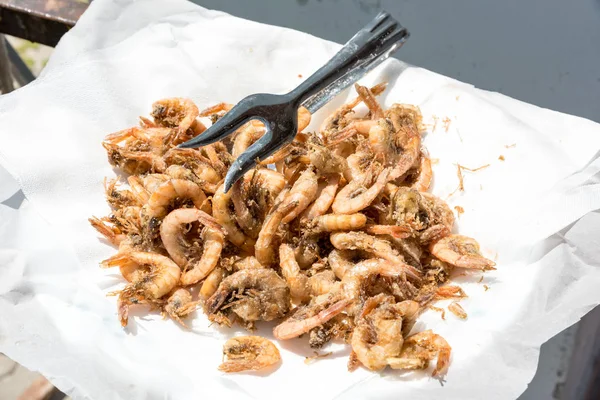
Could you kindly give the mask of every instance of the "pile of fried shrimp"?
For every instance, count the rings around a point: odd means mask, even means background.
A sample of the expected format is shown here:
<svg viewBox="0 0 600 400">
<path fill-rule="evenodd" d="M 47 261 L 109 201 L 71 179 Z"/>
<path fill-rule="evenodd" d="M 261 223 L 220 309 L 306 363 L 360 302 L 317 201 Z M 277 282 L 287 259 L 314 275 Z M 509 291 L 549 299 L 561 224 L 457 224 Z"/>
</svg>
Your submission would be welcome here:
<svg viewBox="0 0 600 400">
<path fill-rule="evenodd" d="M 183 319 L 197 309 L 203 309 L 211 322 L 227 326 L 238 324 L 253 332 L 256 321 L 278 321 L 273 333 L 278 341 L 304 336 L 315 350 L 334 340 L 350 344 L 349 371 L 362 365 L 370 370 L 395 369 L 424 369 L 435 359 L 434 376 L 444 374 L 450 361 L 451 348 L 444 338 L 429 330 L 409 335 L 417 317 L 437 300 L 464 297 L 462 289 L 446 284 L 454 269 L 493 270 L 495 263 L 481 255 L 476 240 L 452 233 L 455 217 L 445 201 L 428 192 L 432 176 L 431 161 L 421 141 L 424 130 L 419 108 L 398 103 L 384 110 L 376 99 L 386 86 L 382 83 L 371 88 L 355 85 L 358 96 L 323 120 L 318 132 L 304 132 L 312 117 L 304 107 L 298 110 L 298 132 L 294 141 L 260 162 L 225 194 L 222 183 L 231 162 L 266 132 L 260 121 L 249 121 L 226 140 L 197 149 L 181 149 L 176 146 L 204 132 L 207 125 L 223 116 L 233 106 L 222 102 L 201 112 L 191 100 L 180 98 L 163 99 L 153 104 L 150 118 L 140 117 L 140 125 L 108 135 L 103 142 L 110 164 L 116 168 L 120 178 L 105 181 L 106 198 L 112 210 L 110 216 L 89 219 L 93 227 L 119 249 L 115 255 L 102 262 L 101 267 L 118 267 L 127 285 L 116 294 L 119 321 L 126 327 L 129 307 L 141 305 L 160 311 L 185 326 Z M 269 340 L 252 335 L 233 338 L 224 345 L 225 362 L 218 368 L 227 372 L 264 368 L 280 361 L 278 348 Z M 467 317 L 456 302 L 451 309 L 458 316 Z"/>
</svg>

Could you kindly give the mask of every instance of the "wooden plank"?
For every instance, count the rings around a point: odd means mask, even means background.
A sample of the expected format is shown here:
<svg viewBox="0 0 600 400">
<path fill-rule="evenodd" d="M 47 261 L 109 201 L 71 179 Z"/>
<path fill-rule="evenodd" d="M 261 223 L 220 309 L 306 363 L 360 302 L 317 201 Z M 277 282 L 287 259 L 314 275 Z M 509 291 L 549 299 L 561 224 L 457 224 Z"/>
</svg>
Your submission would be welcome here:
<svg viewBox="0 0 600 400">
<path fill-rule="evenodd" d="M 63 35 L 74 25 L 89 5 L 89 1 L 83 0 L 0 0 L 0 32 L 50 46 L 55 46 Z"/>
</svg>

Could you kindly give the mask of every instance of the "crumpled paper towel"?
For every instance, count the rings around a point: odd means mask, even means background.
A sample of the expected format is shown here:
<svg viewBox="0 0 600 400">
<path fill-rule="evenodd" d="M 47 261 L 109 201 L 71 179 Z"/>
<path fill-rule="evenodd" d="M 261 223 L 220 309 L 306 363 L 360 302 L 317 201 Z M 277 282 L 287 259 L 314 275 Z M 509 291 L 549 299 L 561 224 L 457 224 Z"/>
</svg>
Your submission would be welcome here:
<svg viewBox="0 0 600 400">
<path fill-rule="evenodd" d="M 304 357 L 313 355 L 303 339 L 278 343 L 284 363 L 269 374 L 224 374 L 217 371 L 224 340 L 239 331 L 211 327 L 201 312 L 191 321 L 191 332 L 144 310 L 134 314 L 126 331 L 118 323 L 114 298 L 106 297 L 107 291 L 123 286 L 117 271 L 100 271 L 97 263 L 115 252 L 89 225 L 86 218 L 108 214 L 102 184 L 104 176 L 114 176 L 100 142 L 106 134 L 137 124 L 138 115 L 148 115 L 152 101 L 171 96 L 191 97 L 201 108 L 221 101 L 234 102 L 253 92 L 286 93 L 325 62 L 340 46 L 293 30 L 246 21 L 177 0 L 95 0 L 75 28 L 64 37 L 40 79 L 14 93 L 0 97 L 0 162 L 16 179 L 28 199 L 19 210 L 1 206 L 0 215 L 0 350 L 29 368 L 40 371 L 64 392 L 76 398 L 123 399 L 261 398 L 372 399 L 511 399 L 520 395 L 534 374 L 541 344 L 577 320 L 600 302 L 600 182 L 600 126 L 590 121 L 539 108 L 389 59 L 362 83 L 390 82 L 382 100 L 387 106 L 395 102 L 418 104 L 430 129 L 423 140 L 435 160 L 433 193 L 447 198 L 458 186 L 456 163 L 472 169 L 490 164 L 477 172 L 464 171 L 464 190 L 449 196 L 448 204 L 465 209 L 457 220 L 458 231 L 478 239 L 487 255 L 497 260 L 498 268 L 478 283 L 479 276 L 458 278 L 470 298 L 461 302 L 470 317 L 465 321 L 428 311 L 414 329 L 431 329 L 445 337 L 453 348 L 452 362 L 444 384 L 422 373 L 346 371 L 347 348 L 333 344 L 333 355 L 305 366 Z M 353 94 L 347 92 L 315 116 L 312 127 Z M 259 334 L 272 338 L 270 323 L 260 326 Z M 2 174 L 2 187 L 11 180 Z"/>
</svg>

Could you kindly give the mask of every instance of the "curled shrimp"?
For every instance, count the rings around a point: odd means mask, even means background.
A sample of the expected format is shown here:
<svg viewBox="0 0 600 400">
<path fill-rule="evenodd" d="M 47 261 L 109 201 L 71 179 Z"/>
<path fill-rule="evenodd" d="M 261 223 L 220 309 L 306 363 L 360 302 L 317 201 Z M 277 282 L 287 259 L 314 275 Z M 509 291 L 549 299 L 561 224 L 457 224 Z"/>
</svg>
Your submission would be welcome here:
<svg viewBox="0 0 600 400">
<path fill-rule="evenodd" d="M 420 159 L 419 171 L 417 177 L 415 181 L 412 185 L 413 188 L 421 192 L 425 192 L 429 189 L 432 179 L 432 172 L 431 159 L 427 155 L 422 152 Z"/>
<path fill-rule="evenodd" d="M 285 340 L 294 338 L 308 332 L 312 329 L 325 323 L 343 311 L 351 302 L 349 299 L 336 300 L 331 294 L 326 294 L 314 298 L 309 305 L 300 307 L 293 315 L 280 324 L 275 327 L 273 331 L 275 338 L 279 340 Z"/>
<path fill-rule="evenodd" d="M 352 300 L 353 306 L 347 311 L 351 315 L 355 315 L 361 306 L 361 302 L 369 292 L 368 286 L 371 282 L 370 278 L 378 276 L 389 278 L 392 284 L 389 291 L 394 292 L 394 280 L 398 284 L 405 285 L 409 284 L 405 280 L 406 272 L 406 268 L 400 265 L 392 263 L 386 260 L 372 258 L 362 261 L 353 266 L 350 270 L 346 272 L 342 280 L 341 289 L 345 297 Z M 379 292 L 381 288 L 375 287 L 374 289 Z"/>
<path fill-rule="evenodd" d="M 191 268 L 186 269 L 181 278 L 182 285 L 191 285 L 205 278 L 216 266 L 220 257 L 224 242 L 224 236 L 220 226 L 214 218 L 200 210 L 194 209 L 179 209 L 173 211 L 166 216 L 160 227 L 160 235 L 165 248 L 173 260 L 181 267 L 187 268 L 190 263 L 190 257 L 189 250 L 182 247 L 185 240 L 183 229 L 185 225 L 198 221 L 206 226 L 202 233 L 204 245 L 202 254 L 198 261 L 192 263 Z"/>
<path fill-rule="evenodd" d="M 284 205 L 283 203 L 276 204 L 273 209 L 266 218 L 264 222 L 255 245 L 255 256 L 259 263 L 265 266 L 271 266 L 275 261 L 275 253 L 274 242 L 277 231 L 285 215 L 297 207 L 297 202 L 292 202 Z"/>
<path fill-rule="evenodd" d="M 199 292 L 199 296 L 202 300 L 206 300 L 212 296 L 216 291 L 222 280 L 225 278 L 226 274 L 223 268 L 218 267 L 213 269 L 203 282 Z"/>
<path fill-rule="evenodd" d="M 264 125 L 257 121 L 250 121 L 237 131 L 237 134 L 234 140 L 234 144 L 232 150 L 232 156 L 235 158 L 239 157 L 242 153 L 248 149 L 251 145 L 263 136 L 266 131 Z"/>
<path fill-rule="evenodd" d="M 340 177 L 338 174 L 327 174 L 323 182 L 319 182 L 317 193 L 314 202 L 308 206 L 300 216 L 301 221 L 311 221 L 316 217 L 323 215 L 329 210 L 334 200 L 339 185 Z"/>
<path fill-rule="evenodd" d="M 193 301 L 191 293 L 185 289 L 179 288 L 172 293 L 168 298 L 166 303 L 163 308 L 164 312 L 184 327 L 187 327 L 181 318 L 185 317 L 193 312 L 197 309 L 198 303 Z"/>
<path fill-rule="evenodd" d="M 294 251 L 290 245 L 286 244 L 281 244 L 279 248 L 279 254 L 281 273 L 286 280 L 290 288 L 290 292 L 292 299 L 303 302 L 309 299 L 309 296 L 307 290 L 307 284 L 308 280 L 307 276 L 302 273 L 295 257 Z"/>
<path fill-rule="evenodd" d="M 325 270 L 317 273 L 309 277 L 307 280 L 306 286 L 309 294 L 312 296 L 318 296 L 333 292 L 339 289 L 340 282 L 336 282 L 336 277 L 333 271 L 329 270 Z"/>
<path fill-rule="evenodd" d="M 290 290 L 286 283 L 273 269 L 245 269 L 237 272 L 223 279 L 217 290 L 208 300 L 206 304 L 209 314 L 215 314 L 223 310 L 230 310 L 244 321 L 251 322 L 259 320 L 269 321 L 283 316 L 288 312 L 290 303 Z"/>
<path fill-rule="evenodd" d="M 247 252 L 253 252 L 255 241 L 243 233 L 237 225 L 231 213 L 230 208 L 232 192 L 230 191 L 225 194 L 223 185 L 221 185 L 215 193 L 213 197 L 212 206 L 213 204 L 213 215 L 226 232 L 228 241 Z"/>
<path fill-rule="evenodd" d="M 335 214 L 350 214 L 355 213 L 369 206 L 377 196 L 384 188 L 390 173 L 390 169 L 384 169 L 378 176 L 373 185 L 367 189 L 368 186 L 372 179 L 371 174 L 365 174 L 361 177 L 353 180 L 341 190 L 338 193 L 332 205 L 332 209 Z"/>
<path fill-rule="evenodd" d="M 457 267 L 463 268 L 487 270 L 493 270 L 495 265 L 494 262 L 482 256 L 480 252 L 479 245 L 476 240 L 466 236 L 460 235 L 451 235 L 437 241 L 430 246 L 429 250 L 434 256 L 441 260 Z"/>
<path fill-rule="evenodd" d="M 307 208 L 312 201 L 316 198 L 318 186 L 318 182 L 317 177 L 313 170 L 309 168 L 302 173 L 289 192 L 282 203 L 282 207 L 286 207 L 287 204 L 295 203 L 295 207 L 288 211 L 282 221 L 284 223 L 288 223 L 294 219 L 303 211 Z"/>
<path fill-rule="evenodd" d="M 377 238 L 362 232 L 337 232 L 330 235 L 330 240 L 334 247 L 340 250 L 359 250 L 367 252 L 388 261 L 401 268 L 406 274 L 410 278 L 418 282 L 421 280 L 421 273 L 417 269 L 410 265 L 406 264 L 402 256 L 393 248 L 389 242 L 383 239 Z"/>
<path fill-rule="evenodd" d="M 365 231 L 370 234 L 375 235 L 388 235 L 394 238 L 399 239 L 403 239 L 409 237 L 411 233 L 411 229 L 405 226 L 391 225 L 369 225 L 365 227 Z"/>
<path fill-rule="evenodd" d="M 336 277 L 341 280 L 345 276 L 346 272 L 353 268 L 355 264 L 353 261 L 355 259 L 357 252 L 350 250 L 343 250 L 333 249 L 329 254 L 327 258 L 329 264 Z"/>
<path fill-rule="evenodd" d="M 256 336 L 239 336 L 228 340 L 224 345 L 223 350 L 223 354 L 226 359 L 219 367 L 219 370 L 225 372 L 238 372 L 250 370 L 259 370 L 273 365 L 281 361 L 281 357 L 279 351 L 275 345 L 270 341 L 264 338 Z"/>
<path fill-rule="evenodd" d="M 424 369 L 428 367 L 430 361 L 437 355 L 437 359 L 436 366 L 432 373 L 434 377 L 444 374 L 450 362 L 451 348 L 445 339 L 429 330 L 412 335 L 405 340 L 399 357 L 391 357 L 387 359 L 389 366 L 394 369 L 407 369 L 411 370 L 418 369 Z"/>
<path fill-rule="evenodd" d="M 139 205 L 138 199 L 132 191 L 124 189 L 121 190 L 117 190 L 118 184 L 118 180 L 116 179 L 109 180 L 105 179 L 104 184 L 105 192 L 107 201 L 113 209 L 118 209 L 129 206 L 134 206 Z"/>
<path fill-rule="evenodd" d="M 183 198 L 187 198 L 191 200 L 195 207 L 205 212 L 210 213 L 210 204 L 207 200 L 206 196 L 197 184 L 192 182 L 178 179 L 172 179 L 160 185 L 153 193 L 148 200 L 148 211 L 150 216 L 156 218 L 164 217 L 167 213 L 173 202 Z"/>
<path fill-rule="evenodd" d="M 393 296 L 379 295 L 366 300 L 352 335 L 351 343 L 353 351 L 359 361 L 368 369 L 377 371 L 386 367 L 388 363 L 388 358 L 400 356 L 403 343 L 403 320 L 413 318 L 418 312 L 420 307 L 417 302 L 409 300 L 396 304 Z"/>
<path fill-rule="evenodd" d="M 366 225 L 367 217 L 363 214 L 358 213 L 354 214 L 328 214 L 320 216 L 314 219 L 312 224 L 315 230 L 320 232 L 344 231 L 361 229 Z"/>
<path fill-rule="evenodd" d="M 196 134 L 202 133 L 205 128 L 196 120 L 199 114 L 198 108 L 190 99 L 180 98 L 170 98 L 155 102 L 152 106 L 152 113 L 155 123 L 170 128 L 178 128 L 178 137 L 183 137 L 191 126 L 195 127 Z M 178 144 L 176 141 L 174 144 Z"/>
<path fill-rule="evenodd" d="M 261 269 L 265 268 L 264 266 L 259 263 L 257 259 L 253 256 L 247 256 L 237 261 L 233 264 L 233 268 L 236 272 L 240 270 L 251 269 Z"/>
<path fill-rule="evenodd" d="M 131 304 L 146 303 L 150 303 L 159 299 L 170 292 L 178 283 L 181 273 L 179 266 L 169 258 L 155 253 L 139 252 L 130 252 L 119 255 L 119 258 L 114 258 L 111 266 L 123 263 L 129 264 L 134 263 L 140 267 L 149 271 L 140 276 L 139 279 L 132 282 L 119 292 L 118 303 L 118 313 L 122 326 L 126 326 L 128 321 L 128 309 Z"/>
</svg>

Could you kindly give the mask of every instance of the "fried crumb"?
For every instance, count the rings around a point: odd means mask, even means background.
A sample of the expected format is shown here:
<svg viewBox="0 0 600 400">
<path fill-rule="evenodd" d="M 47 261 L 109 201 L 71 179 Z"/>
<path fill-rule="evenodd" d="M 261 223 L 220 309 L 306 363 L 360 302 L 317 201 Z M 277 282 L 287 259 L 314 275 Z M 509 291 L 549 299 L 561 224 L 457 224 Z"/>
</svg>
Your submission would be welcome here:
<svg viewBox="0 0 600 400">
<path fill-rule="evenodd" d="M 302 78 L 304 76 L 302 74 L 298 74 L 298 78 Z"/>
<path fill-rule="evenodd" d="M 458 206 L 455 206 L 454 208 L 456 211 L 459 217 L 460 217 L 460 215 L 464 213 L 464 208 L 460 206 L 456 205 Z"/>
<path fill-rule="evenodd" d="M 445 117 L 442 121 L 445 132 L 448 132 L 450 125 L 452 121 L 447 117 Z"/>
<path fill-rule="evenodd" d="M 502 155 L 501 155 L 497 158 L 501 161 L 505 161 L 505 157 Z"/>
<path fill-rule="evenodd" d="M 309 365 L 315 362 L 319 359 L 327 357 L 331 355 L 332 353 L 333 352 L 323 353 L 325 354 L 320 354 L 316 351 L 315 350 L 314 355 L 315 356 L 305 357 L 304 363 L 307 365 Z"/>
<path fill-rule="evenodd" d="M 434 311 L 440 312 L 441 314 L 441 319 L 443 320 L 447 319 L 445 317 L 445 310 L 443 308 L 439 308 L 434 306 L 430 306 L 429 308 Z"/>
<path fill-rule="evenodd" d="M 435 115 L 432 115 L 432 118 L 434 122 L 433 124 L 432 131 L 433 133 L 436 130 L 439 118 Z"/>
<path fill-rule="evenodd" d="M 465 319 L 467 318 L 467 314 L 462 307 L 458 302 L 454 301 L 448 306 L 448 310 L 456 316 L 461 319 Z"/>
<path fill-rule="evenodd" d="M 430 161 L 431 165 L 436 165 L 438 164 L 440 160 L 437 158 L 431 158 Z"/>
<path fill-rule="evenodd" d="M 483 275 L 482 275 L 477 283 L 481 283 L 483 281 L 484 277 Z"/>
<path fill-rule="evenodd" d="M 491 288 L 490 287 L 484 284 L 483 286 L 485 290 L 486 291 L 487 291 Z"/>
<path fill-rule="evenodd" d="M 458 191 L 464 192 L 464 179 L 462 170 L 463 171 L 476 172 L 480 170 L 484 169 L 490 166 L 490 164 L 488 164 L 475 168 L 470 168 L 463 166 L 459 164 L 456 164 L 457 168 L 457 175 L 459 180 L 459 184 L 457 188 L 448 196 L 448 198 L 455 194 Z"/>
<path fill-rule="evenodd" d="M 505 145 L 505 149 L 506 147 L 507 149 L 516 147 L 516 143 L 514 143 L 510 145 Z"/>
<path fill-rule="evenodd" d="M 460 95 L 457 95 L 455 99 L 457 100 L 455 101 L 459 101 Z"/>
</svg>

